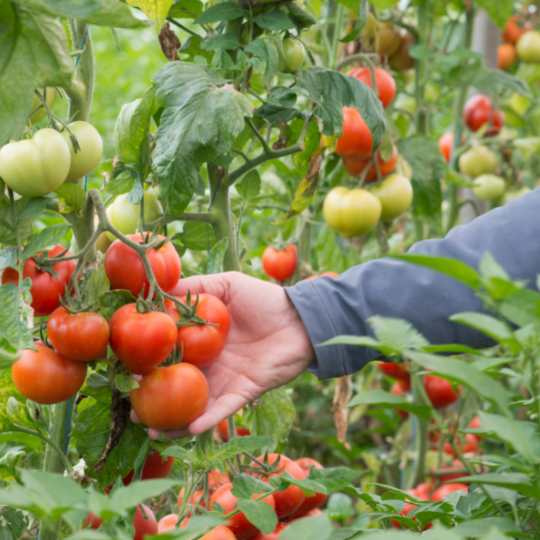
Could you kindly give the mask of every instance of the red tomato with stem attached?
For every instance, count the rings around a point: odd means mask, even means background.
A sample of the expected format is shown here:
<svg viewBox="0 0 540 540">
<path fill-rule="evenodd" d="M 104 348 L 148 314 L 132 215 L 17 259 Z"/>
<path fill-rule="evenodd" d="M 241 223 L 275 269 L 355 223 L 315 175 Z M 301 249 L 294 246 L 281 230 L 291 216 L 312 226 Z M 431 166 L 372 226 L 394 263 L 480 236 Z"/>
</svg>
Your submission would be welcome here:
<svg viewBox="0 0 540 540">
<path fill-rule="evenodd" d="M 492 136 L 499 133 L 504 123 L 504 112 L 493 109 L 492 101 L 488 95 L 479 94 L 468 99 L 463 110 L 463 119 L 469 128 L 474 132 L 478 131 L 483 125 L 488 124 L 490 128 L 485 132 L 486 136 Z"/>
<path fill-rule="evenodd" d="M 236 536 L 239 540 L 247 539 L 255 535 L 260 532 L 247 518 L 241 511 L 227 520 L 227 526 Z M 228 483 L 223 485 L 216 490 L 212 496 L 210 502 L 210 508 L 212 511 L 215 504 L 219 504 L 225 511 L 225 516 L 236 509 L 236 504 L 239 499 L 234 496 L 231 491 L 233 487 L 233 483 Z M 273 495 L 269 495 L 260 500 L 266 502 L 274 511 L 275 507 L 275 503 Z M 260 495 L 254 494 L 252 499 L 258 498 Z"/>
<path fill-rule="evenodd" d="M 364 177 L 364 183 L 370 183 L 378 180 L 377 167 L 372 161 L 372 157 L 365 159 L 343 159 L 343 163 L 345 168 L 350 175 L 355 177 L 360 175 L 369 164 L 369 168 Z M 387 162 L 383 161 L 380 155 L 380 151 L 377 151 L 374 156 L 376 160 L 382 178 L 390 174 L 396 167 L 398 155 L 397 148 L 393 145 L 393 153 L 391 157 Z"/>
<path fill-rule="evenodd" d="M 143 540 L 145 536 L 152 536 L 158 534 L 158 528 L 156 519 L 154 514 L 150 508 L 143 504 L 140 504 L 136 510 L 135 516 L 132 523 L 135 528 L 135 534 L 132 540 Z M 145 516 L 141 510 L 142 506 Z"/>
<path fill-rule="evenodd" d="M 179 349 L 183 351 L 182 361 L 192 364 L 200 368 L 208 367 L 220 356 L 223 351 L 230 327 L 230 315 L 224 303 L 216 297 L 208 294 L 200 294 L 195 314 L 205 321 L 218 326 L 203 325 L 191 326 L 179 326 L 177 333 L 177 341 Z M 168 314 L 175 323 L 180 320 L 181 316 L 176 306 L 171 300 L 165 300 L 165 306 Z M 186 304 L 188 296 L 177 297 L 181 303 Z M 195 304 L 197 297 L 192 295 L 191 306 Z"/>
<path fill-rule="evenodd" d="M 147 375 L 136 377 L 139 387 L 130 392 L 130 400 L 133 408 L 143 423 L 148 427 L 163 431 L 186 427 L 204 413 L 209 400 L 209 388 L 205 377 L 201 371 L 193 365 L 181 362 L 180 364 L 157 368 Z"/>
<path fill-rule="evenodd" d="M 287 246 L 284 250 L 277 250 L 270 246 L 267 247 L 264 252 L 261 259 L 263 269 L 268 276 L 280 281 L 284 281 L 293 276 L 297 266 L 297 249 L 295 245 L 292 244 Z"/>
<path fill-rule="evenodd" d="M 206 508 L 206 504 L 204 498 L 204 489 L 200 489 L 193 492 L 189 498 L 187 504 L 194 505 L 200 505 Z M 185 493 L 185 489 L 186 488 L 182 487 L 178 495 L 177 501 L 179 509 L 181 509 L 183 502 Z M 213 490 L 209 489 L 210 494 Z M 191 514 L 188 512 L 188 516 Z"/>
<path fill-rule="evenodd" d="M 379 369 L 386 375 L 391 378 L 399 380 L 410 381 L 411 376 L 409 372 L 405 367 L 410 367 L 410 362 L 399 364 L 391 362 L 380 362 L 378 365 Z"/>
<path fill-rule="evenodd" d="M 478 416 L 475 416 L 471 421 L 468 426 L 468 428 L 482 428 L 482 425 Z M 473 434 L 478 440 L 479 441 L 483 439 L 483 436 L 477 434 Z"/>
<path fill-rule="evenodd" d="M 32 286 L 30 291 L 32 296 L 32 306 L 35 317 L 41 317 L 49 315 L 60 305 L 60 300 L 64 295 L 76 266 L 76 260 L 70 260 L 56 263 L 52 267 L 58 276 L 58 279 L 48 272 L 40 270 L 34 258 L 31 258 L 24 262 L 22 276 L 23 279 L 30 278 L 32 282 Z M 1 283 L 18 285 L 19 281 L 19 276 L 18 271 L 12 268 L 5 268 L 2 272 Z M 57 244 L 52 250 L 48 252 L 48 258 L 54 258 L 60 256 L 66 249 Z M 72 254 L 68 251 L 64 256 L 68 258 Z"/>
<path fill-rule="evenodd" d="M 12 366 L 12 375 L 14 384 L 23 396 L 38 403 L 47 405 L 59 403 L 73 397 L 81 388 L 85 380 L 87 372 L 87 364 L 64 357 L 42 343 L 36 342 L 37 351 L 29 350 L 23 350 L 21 356 Z"/>
<path fill-rule="evenodd" d="M 343 135 L 337 139 L 336 153 L 342 157 L 360 159 L 367 159 L 373 154 L 373 142 L 371 133 L 367 125 L 357 109 L 349 107 L 343 107 L 343 125 L 342 129 Z"/>
<path fill-rule="evenodd" d="M 432 501 L 441 501 L 445 497 L 454 492 L 459 491 L 463 491 L 466 495 L 468 492 L 468 485 L 461 483 L 452 483 L 448 484 L 442 485 L 435 490 L 432 496 Z"/>
<path fill-rule="evenodd" d="M 135 297 L 139 296 L 144 289 L 146 297 L 150 286 L 142 259 L 133 249 L 117 239 L 107 250 L 104 261 L 105 272 L 110 282 L 111 289 L 125 289 L 130 291 Z M 172 243 L 168 242 L 158 249 L 153 248 L 147 251 L 147 256 L 158 285 L 164 292 L 168 293 L 176 286 L 181 275 L 181 261 Z M 140 234 L 126 236 L 133 241 L 142 245 L 144 241 Z"/>
<path fill-rule="evenodd" d="M 434 408 L 439 409 L 452 404 L 458 399 L 461 393 L 461 386 L 459 386 L 457 392 L 454 389 L 453 385 L 444 379 L 433 375 L 426 375 L 424 378 L 424 386 L 427 394 Z"/>
<path fill-rule="evenodd" d="M 285 491 L 277 492 L 273 494 L 275 502 L 275 510 L 279 520 L 293 515 L 302 505 L 306 498 L 301 489 L 297 486 L 289 486 Z M 287 471 L 293 478 L 300 479 L 304 479 L 304 472 L 299 465 L 287 457 L 279 454 L 268 454 L 267 458 L 267 462 L 275 467 L 277 462 L 278 471 L 260 479 L 269 484 L 268 477 L 279 476 Z M 260 456 L 257 461 L 264 462 L 266 456 Z M 260 466 L 254 461 L 251 465 L 255 469 Z M 252 474 L 256 475 L 256 469 Z"/>
<path fill-rule="evenodd" d="M 103 316 L 94 312 L 71 313 L 61 306 L 53 312 L 47 323 L 47 333 L 52 346 L 62 355 L 73 360 L 82 361 L 90 361 L 101 357 L 106 349 L 110 335 L 109 325 Z"/>
<path fill-rule="evenodd" d="M 167 478 L 174 464 L 174 459 L 171 455 L 163 459 L 160 453 L 155 449 L 152 454 L 149 453 L 146 458 L 144 463 L 141 475 L 141 480 L 162 479 Z M 124 486 L 130 485 L 134 474 L 133 469 L 127 476 L 122 479 Z"/>
<path fill-rule="evenodd" d="M 225 442 L 229 442 L 229 428 L 227 418 L 218 424 L 216 428 L 220 436 Z M 250 430 L 240 427 L 236 427 L 236 437 L 250 436 Z"/>
<path fill-rule="evenodd" d="M 303 516 L 312 510 L 321 507 L 329 497 L 327 495 L 320 493 L 315 493 L 315 495 L 310 497 L 306 496 L 304 501 L 298 510 L 292 514 L 292 518 Z M 320 471 L 325 468 L 317 461 L 311 458 L 304 457 L 295 461 L 295 463 L 303 470 L 305 479 L 310 475 L 311 466 Z"/>
<path fill-rule="evenodd" d="M 532 28 L 531 24 L 518 15 L 512 15 L 507 22 L 502 36 L 504 41 L 511 44 L 515 45 L 521 36 Z"/>
<path fill-rule="evenodd" d="M 139 313 L 136 303 L 124 305 L 114 313 L 110 321 L 110 328 L 111 332 L 110 343 L 111 347 L 118 359 L 127 370 L 138 375 L 145 375 L 149 373 L 157 366 L 164 362 L 173 350 L 177 339 L 177 329 L 173 319 L 163 312 L 155 312 Z"/>
<path fill-rule="evenodd" d="M 388 71 L 382 68 L 374 67 L 375 80 L 376 84 L 376 92 L 375 92 L 385 109 L 392 103 L 396 93 L 396 84 L 394 79 Z M 369 67 L 365 67 L 361 68 L 354 68 L 348 72 L 348 75 L 352 76 L 364 83 L 373 90 L 373 81 L 371 71 Z"/>
<path fill-rule="evenodd" d="M 473 434 L 467 433 L 464 438 L 459 436 L 457 441 L 457 447 L 461 453 L 472 453 L 476 451 L 478 447 L 478 441 L 477 437 Z M 457 457 L 457 455 L 452 446 L 448 441 L 443 444 L 443 452 L 452 456 Z"/>
</svg>

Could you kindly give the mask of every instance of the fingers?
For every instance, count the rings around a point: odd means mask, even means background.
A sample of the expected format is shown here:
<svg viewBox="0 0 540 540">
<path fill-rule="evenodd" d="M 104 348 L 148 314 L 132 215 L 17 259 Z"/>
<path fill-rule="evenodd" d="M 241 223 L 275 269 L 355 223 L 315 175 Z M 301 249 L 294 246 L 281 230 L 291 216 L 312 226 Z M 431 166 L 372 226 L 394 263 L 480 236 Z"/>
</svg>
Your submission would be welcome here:
<svg viewBox="0 0 540 540">
<path fill-rule="evenodd" d="M 250 401 L 238 394 L 229 394 L 222 396 L 200 417 L 190 424 L 189 431 L 192 435 L 197 435 L 206 431 L 216 426 L 221 422 L 231 416 L 245 406 Z"/>
<path fill-rule="evenodd" d="M 179 439 L 192 436 L 188 429 L 177 429 L 173 430 L 164 432 L 165 437 L 172 439 Z M 153 440 L 159 440 L 160 431 L 152 428 L 150 428 L 148 432 L 149 437 Z"/>
<path fill-rule="evenodd" d="M 142 423 L 142 422 L 138 416 L 134 409 L 131 409 L 130 414 L 130 418 L 133 423 Z"/>
<path fill-rule="evenodd" d="M 210 294 L 217 297 L 224 302 L 229 288 L 229 273 L 202 276 L 194 276 L 180 279 L 178 283 L 170 294 L 177 296 L 185 296 L 190 291 L 193 297 L 197 292 L 199 293 Z"/>
</svg>

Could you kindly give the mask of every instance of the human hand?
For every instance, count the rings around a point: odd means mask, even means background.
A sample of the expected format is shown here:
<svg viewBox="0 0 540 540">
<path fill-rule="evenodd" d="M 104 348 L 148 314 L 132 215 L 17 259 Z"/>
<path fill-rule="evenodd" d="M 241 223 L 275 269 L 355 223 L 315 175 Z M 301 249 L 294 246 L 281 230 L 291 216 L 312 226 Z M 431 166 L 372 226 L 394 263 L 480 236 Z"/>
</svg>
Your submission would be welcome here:
<svg viewBox="0 0 540 540">
<path fill-rule="evenodd" d="M 168 438 L 179 438 L 199 434 L 213 427 L 265 393 L 286 384 L 296 378 L 315 361 L 315 354 L 304 325 L 296 309 L 281 286 L 235 272 L 181 279 L 172 293 L 176 296 L 185 296 L 190 290 L 193 297 L 197 292 L 214 295 L 224 302 L 230 313 L 231 327 L 223 353 L 213 364 L 202 370 L 208 381 L 210 392 L 209 404 L 204 414 L 192 423 L 187 429 L 175 430 L 164 433 Z M 149 429 L 150 438 L 157 439 L 160 434 L 157 430 Z M 136 414 L 132 409 L 131 416 L 133 421 L 140 422 Z"/>
</svg>

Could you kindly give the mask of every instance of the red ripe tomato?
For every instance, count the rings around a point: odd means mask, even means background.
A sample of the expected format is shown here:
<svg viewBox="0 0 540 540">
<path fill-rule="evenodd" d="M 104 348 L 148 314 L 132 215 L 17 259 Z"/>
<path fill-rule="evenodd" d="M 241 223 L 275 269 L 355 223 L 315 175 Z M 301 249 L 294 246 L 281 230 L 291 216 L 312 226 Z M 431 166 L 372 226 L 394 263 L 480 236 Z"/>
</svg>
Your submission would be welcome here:
<svg viewBox="0 0 540 540">
<path fill-rule="evenodd" d="M 456 393 L 452 384 L 444 379 L 431 375 L 426 375 L 424 378 L 424 384 L 426 392 L 433 406 L 437 409 L 445 407 L 455 402 L 459 397 L 461 393 L 461 385 Z"/>
<path fill-rule="evenodd" d="M 306 497 L 300 508 L 290 517 L 294 518 L 302 516 L 314 509 L 321 507 L 326 501 L 328 497 L 327 495 L 320 493 L 315 493 L 315 495 L 311 497 Z M 313 459 L 305 457 L 295 461 L 304 473 L 306 479 L 309 475 L 311 467 L 320 470 L 325 469 L 320 463 Z"/>
<path fill-rule="evenodd" d="M 396 93 L 396 84 L 394 79 L 390 73 L 386 70 L 375 66 L 374 70 L 377 92 L 380 101 L 385 109 L 392 103 Z M 365 67 L 361 68 L 354 68 L 348 72 L 348 75 L 352 76 L 364 83 L 373 90 L 372 77 L 371 71 L 369 67 Z"/>
<path fill-rule="evenodd" d="M 433 485 L 429 483 L 421 483 L 415 488 L 416 496 L 420 499 L 425 501 L 429 500 L 430 494 L 433 488 Z"/>
<path fill-rule="evenodd" d="M 409 367 L 411 363 L 403 363 L 403 368 L 400 364 L 389 362 L 380 362 L 378 365 L 379 369 L 386 375 L 394 379 L 402 380 L 406 381 L 410 381 L 410 373 L 404 367 Z"/>
<path fill-rule="evenodd" d="M 479 94 L 471 97 L 466 103 L 463 110 L 463 119 L 469 128 L 474 132 L 478 131 L 485 123 L 490 126 L 486 132 L 486 136 L 495 135 L 499 133 L 504 123 L 504 112 L 493 109 L 493 105 L 491 99 L 486 95 Z"/>
<path fill-rule="evenodd" d="M 289 527 L 289 523 L 278 523 L 274 531 L 264 536 L 261 532 L 249 540 L 279 540 L 281 536 L 281 532 L 285 529 Z"/>
<path fill-rule="evenodd" d="M 141 480 L 162 479 L 167 478 L 174 464 L 174 459 L 171 455 L 163 459 L 160 453 L 155 449 L 152 454 L 148 454 L 142 469 Z M 127 476 L 122 479 L 124 486 L 130 485 L 134 474 L 133 469 Z"/>
<path fill-rule="evenodd" d="M 444 483 L 445 482 L 449 482 L 453 480 L 456 480 L 463 477 L 468 476 L 468 473 L 453 473 L 450 471 L 458 469 L 463 469 L 464 467 L 463 463 L 458 459 L 454 459 L 452 466 L 445 465 L 441 465 L 440 470 L 444 470 L 448 469 L 450 473 L 440 476 L 440 481 Z"/>
<path fill-rule="evenodd" d="M 218 470 L 211 470 L 209 474 L 208 483 L 209 489 L 212 490 L 216 489 L 227 483 L 230 483 L 230 480 L 227 474 L 222 472 Z"/>
<path fill-rule="evenodd" d="M 531 24 L 527 22 L 521 17 L 518 15 L 514 15 L 509 18 L 506 24 L 502 37 L 505 42 L 515 45 L 521 36 L 526 32 L 532 28 Z"/>
<path fill-rule="evenodd" d="M 200 294 L 196 311 L 196 315 L 202 319 L 217 326 L 207 326 L 203 325 L 193 326 L 179 326 L 177 333 L 177 340 L 179 348 L 183 351 L 182 361 L 195 365 L 200 368 L 206 368 L 215 361 L 223 351 L 230 327 L 230 315 L 224 303 L 216 297 L 208 294 Z M 176 322 L 180 320 L 181 316 L 174 303 L 166 299 L 165 306 L 170 317 Z M 187 296 L 176 298 L 186 305 Z M 196 296 L 191 298 L 192 307 L 196 300 Z"/>
<path fill-rule="evenodd" d="M 106 349 L 110 335 L 109 325 L 104 317 L 94 312 L 84 312 L 72 314 L 63 307 L 58 307 L 52 314 L 47 323 L 47 331 L 50 342 L 59 353 L 73 360 L 84 361 L 90 361 L 101 357 Z"/>
<path fill-rule="evenodd" d="M 104 263 L 105 272 L 110 282 L 111 289 L 127 289 L 137 298 L 144 289 L 146 295 L 149 290 L 149 284 L 142 260 L 133 249 L 117 239 L 106 252 Z M 147 251 L 147 256 L 158 285 L 165 293 L 171 291 L 176 285 L 181 275 L 181 262 L 178 254 L 172 244 L 168 242 L 158 250 L 153 248 Z M 139 234 L 127 236 L 136 243 L 144 244 L 143 237 Z"/>
<path fill-rule="evenodd" d="M 471 421 L 468 426 L 470 428 L 482 428 L 482 426 L 480 420 L 478 416 L 475 416 Z M 478 440 L 479 441 L 483 439 L 483 436 L 476 434 L 474 434 L 475 436 Z"/>
<path fill-rule="evenodd" d="M 52 267 L 60 279 L 58 279 L 49 273 L 39 269 L 34 258 L 30 258 L 23 264 L 23 279 L 30 278 L 32 282 L 32 286 L 30 291 L 32 296 L 32 306 L 35 317 L 41 317 L 49 315 L 60 305 L 60 300 L 64 296 L 67 285 L 68 286 L 76 266 L 76 260 L 65 261 L 56 263 Z M 19 275 L 16 269 L 7 268 L 2 271 L 1 283 L 6 284 L 10 283 L 18 285 L 19 281 Z M 52 250 L 48 252 L 48 257 L 53 258 L 62 254 L 66 249 L 57 244 Z M 71 252 L 66 252 L 64 256 L 71 256 Z"/>
<path fill-rule="evenodd" d="M 442 485 L 435 490 L 432 496 L 432 501 L 441 501 L 445 497 L 453 492 L 461 490 L 466 494 L 468 493 L 468 486 L 462 483 L 452 483 L 448 484 Z"/>
<path fill-rule="evenodd" d="M 95 530 L 99 528 L 103 522 L 103 520 L 91 512 L 89 512 L 85 520 L 85 527 L 90 527 Z"/>
<path fill-rule="evenodd" d="M 170 514 L 163 517 L 157 524 L 157 529 L 158 535 L 175 529 L 179 518 L 179 514 Z"/>
<path fill-rule="evenodd" d="M 408 390 L 405 390 L 402 384 L 399 383 L 404 382 L 404 381 L 397 380 L 393 385 L 391 389 L 391 394 L 398 395 L 403 395 Z M 409 412 L 398 408 L 395 408 L 396 412 L 403 418 L 405 419 L 409 418 Z"/>
<path fill-rule="evenodd" d="M 282 519 L 290 516 L 297 512 L 305 500 L 306 497 L 300 488 L 296 486 L 289 486 L 285 491 L 273 493 L 275 501 L 275 509 L 278 519 Z M 275 465 L 277 460 L 278 471 L 260 479 L 266 483 L 269 483 L 268 477 L 279 476 L 287 471 L 295 479 L 304 479 L 304 472 L 299 465 L 285 456 L 277 454 L 268 454 L 268 463 Z M 264 462 L 265 456 L 261 456 L 257 459 L 261 462 Z M 251 466 L 255 468 L 259 467 L 257 463 L 252 463 Z"/>
<path fill-rule="evenodd" d="M 370 130 L 357 109 L 349 107 L 343 107 L 343 118 L 344 118 L 342 131 L 344 135 L 337 139 L 336 153 L 342 157 L 350 158 L 363 159 L 369 158 L 373 152 L 373 142 Z"/>
<path fill-rule="evenodd" d="M 229 442 L 229 430 L 227 418 L 221 422 L 221 423 L 217 425 L 217 429 L 220 436 L 225 442 Z M 236 433 L 237 437 L 249 436 L 251 432 L 247 429 L 239 427 L 236 427 Z"/>
<path fill-rule="evenodd" d="M 87 370 L 87 364 L 69 359 L 40 343 L 36 341 L 37 352 L 32 350 L 23 350 L 20 358 L 12 365 L 12 375 L 14 384 L 23 396 L 38 403 L 47 405 L 59 403 L 73 397 L 79 390 L 85 381 Z"/>
<path fill-rule="evenodd" d="M 152 372 L 137 379 L 140 387 L 129 392 L 132 406 L 141 420 L 146 426 L 162 431 L 186 427 L 203 414 L 208 403 L 209 395 L 208 383 L 202 372 L 196 367 L 190 364 L 182 363 L 165 367 L 156 368 Z"/>
<path fill-rule="evenodd" d="M 465 440 L 458 440 L 457 446 L 461 453 L 472 453 L 476 451 L 478 447 L 478 440 L 476 436 L 469 433 L 465 435 Z M 457 457 L 456 453 L 449 442 L 445 442 L 443 445 L 443 452 L 451 455 Z"/>
<path fill-rule="evenodd" d="M 228 528 L 235 534 L 237 539 L 247 539 L 255 535 L 260 532 L 246 517 L 241 511 L 228 519 L 227 524 Z M 223 485 L 215 491 L 210 500 L 210 508 L 212 511 L 215 504 L 219 504 L 225 511 L 225 515 L 236 509 L 236 504 L 239 499 L 234 496 L 231 491 L 233 487 L 233 483 L 229 483 Z M 269 495 L 261 500 L 265 502 L 273 509 L 275 509 L 275 503 L 273 495 Z M 260 495 L 254 494 L 252 499 L 256 498 Z"/>
<path fill-rule="evenodd" d="M 284 250 L 277 250 L 270 246 L 267 247 L 264 252 L 261 259 L 263 269 L 268 276 L 280 281 L 285 281 L 293 275 L 297 266 L 297 249 L 295 245 L 292 244 L 287 246 Z"/>
<path fill-rule="evenodd" d="M 124 367 L 132 373 L 143 375 L 150 373 L 154 368 L 164 362 L 173 350 L 177 337 L 177 329 L 175 323 L 166 313 L 158 312 L 138 313 L 136 303 L 124 305 L 116 311 L 110 321 L 110 328 L 111 332 L 110 343 L 112 349 Z"/>
<path fill-rule="evenodd" d="M 201 505 L 206 508 L 206 504 L 204 498 L 204 489 L 200 489 L 193 492 L 188 500 L 188 504 L 193 505 Z M 178 495 L 177 501 L 179 509 L 181 509 L 183 502 L 185 492 L 185 488 L 182 487 Z M 189 516 L 191 513 L 186 514 Z M 210 492 L 213 490 L 209 490 Z"/>
<path fill-rule="evenodd" d="M 453 132 L 448 132 L 443 134 L 440 138 L 438 142 L 439 148 L 445 159 L 449 164 L 453 146 L 454 136 Z M 465 140 L 465 137 L 462 135 L 461 140 L 462 144 Z"/>
<path fill-rule="evenodd" d="M 146 536 L 152 536 L 158 534 L 158 528 L 156 519 L 154 514 L 150 508 L 143 504 L 142 504 L 136 508 L 135 516 L 132 523 L 135 529 L 135 534 L 132 540 L 142 540 Z M 145 515 L 144 517 L 140 507 L 144 510 Z"/>
<path fill-rule="evenodd" d="M 393 153 L 391 158 L 386 162 L 383 161 L 378 150 L 375 154 L 381 177 L 384 177 L 390 174 L 395 168 L 398 156 L 397 148 L 393 145 Z M 361 174 L 371 161 L 371 157 L 367 159 L 343 159 L 343 163 L 345 168 L 350 175 L 355 177 Z M 377 181 L 378 179 L 377 171 L 375 163 L 371 163 L 367 172 L 364 177 L 365 184 Z"/>
</svg>

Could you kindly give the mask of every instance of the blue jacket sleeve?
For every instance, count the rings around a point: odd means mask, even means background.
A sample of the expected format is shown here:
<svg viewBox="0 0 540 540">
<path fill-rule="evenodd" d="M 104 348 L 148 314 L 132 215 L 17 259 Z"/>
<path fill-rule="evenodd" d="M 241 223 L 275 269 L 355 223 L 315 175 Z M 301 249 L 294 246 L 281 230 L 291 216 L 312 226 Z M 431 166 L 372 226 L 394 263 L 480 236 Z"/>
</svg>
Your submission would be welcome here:
<svg viewBox="0 0 540 540">
<path fill-rule="evenodd" d="M 326 277 L 300 282 L 286 290 L 304 322 L 311 341 L 314 346 L 339 335 L 374 335 L 367 319 L 375 315 L 405 319 L 413 325 L 433 344 L 446 344 L 457 343 L 479 348 L 491 346 L 493 342 L 482 333 L 448 320 L 454 313 L 482 310 L 482 303 L 470 288 L 451 278 L 432 270 L 388 258 L 371 261 L 350 269 L 336 279 Z M 479 217 L 467 225 L 456 227 L 443 239 L 422 241 L 412 246 L 409 253 L 425 254 L 458 259 L 477 269 L 484 252 L 490 252 L 512 278 L 528 280 L 530 287 L 534 286 L 536 275 L 540 273 L 540 188 Z M 381 354 L 372 348 L 341 346 L 315 347 L 316 364 L 311 368 L 320 379 L 343 376 L 360 370 Z"/>
</svg>

